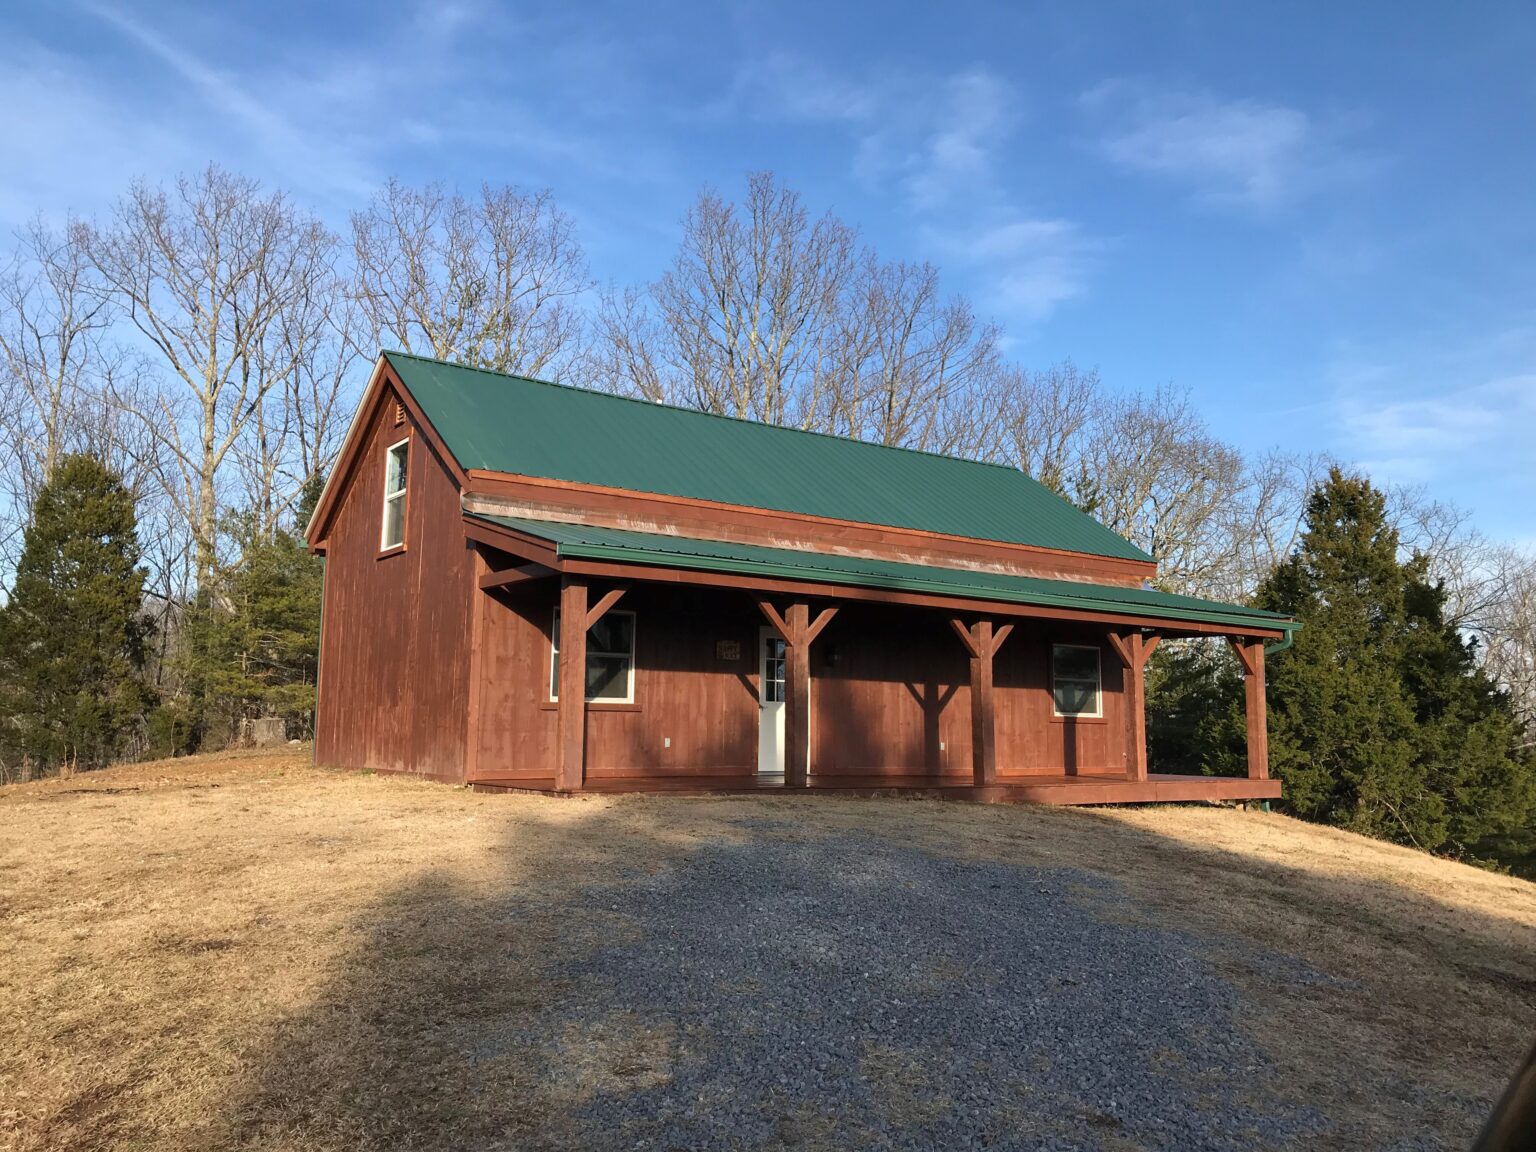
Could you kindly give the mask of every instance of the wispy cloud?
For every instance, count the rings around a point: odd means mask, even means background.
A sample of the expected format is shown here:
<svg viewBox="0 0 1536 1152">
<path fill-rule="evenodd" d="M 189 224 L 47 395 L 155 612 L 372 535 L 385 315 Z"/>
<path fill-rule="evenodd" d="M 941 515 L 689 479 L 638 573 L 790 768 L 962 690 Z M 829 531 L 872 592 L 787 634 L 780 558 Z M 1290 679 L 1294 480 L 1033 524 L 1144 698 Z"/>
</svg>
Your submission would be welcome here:
<svg viewBox="0 0 1536 1152">
<path fill-rule="evenodd" d="M 878 116 L 888 97 L 888 84 L 877 80 L 862 81 L 826 68 L 808 57 L 784 51 L 775 51 L 747 60 L 735 74 L 727 93 L 707 111 L 718 117 L 740 116 L 770 122 L 812 124 L 868 124 Z"/>
<path fill-rule="evenodd" d="M 1015 86 L 992 70 L 976 66 L 944 74 L 851 74 L 823 66 L 809 57 L 781 52 L 767 55 L 744 69 L 711 114 L 774 123 L 816 125 L 847 135 L 854 147 L 853 174 L 867 189 L 892 191 L 930 251 L 977 286 L 980 307 L 1023 329 L 1037 325 L 1064 303 L 1086 293 L 1102 244 L 1071 220 L 1037 213 L 1011 195 L 1001 170 L 1004 154 L 1025 120 L 1023 98 Z"/>
<path fill-rule="evenodd" d="M 1529 473 L 1528 429 L 1536 423 L 1536 373 L 1502 376 L 1483 382 L 1415 395 L 1404 395 L 1400 379 L 1391 391 L 1379 385 L 1390 375 L 1377 369 L 1360 378 L 1377 380 L 1377 386 L 1342 390 L 1335 399 L 1340 448 L 1375 475 L 1392 480 L 1419 482 L 1445 477 L 1461 479 L 1499 474 L 1521 466 Z"/>
<path fill-rule="evenodd" d="M 942 74 L 868 72 L 859 76 L 828 67 L 808 56 L 780 51 L 750 62 L 735 77 L 726 95 L 710 109 L 718 117 L 743 117 L 763 122 L 822 126 L 847 133 L 854 141 L 854 174 L 866 183 L 900 187 L 910 207 L 920 211 L 935 210 L 952 201 L 994 191 L 995 159 L 1018 125 L 1020 98 L 1011 84 L 993 71 L 978 66 Z"/>
<path fill-rule="evenodd" d="M 996 193 L 996 159 L 1019 123 L 1019 98 L 1010 83 L 985 69 L 975 68 L 945 78 L 934 90 L 912 100 L 876 126 L 861 141 L 859 163 L 865 175 L 877 180 L 895 174 L 914 207 L 923 210 L 940 210 L 953 203 Z"/>
<path fill-rule="evenodd" d="M 1061 305 L 1087 293 L 1093 271 L 1106 245 L 1069 220 L 1015 216 L 962 232 L 929 231 L 928 238 L 945 258 L 975 271 L 985 286 L 983 299 L 978 302 L 988 311 L 1003 315 L 1027 327 L 1043 322 Z"/>
<path fill-rule="evenodd" d="M 1079 103 L 1097 125 L 1096 150 L 1115 165 L 1182 184 L 1204 201 L 1266 212 L 1294 202 L 1328 181 L 1367 167 L 1363 158 L 1345 152 L 1337 124 L 1323 124 L 1303 110 L 1283 104 L 1247 98 L 1224 98 L 1208 91 L 1167 88 L 1141 81 L 1107 80 L 1084 93 Z"/>
</svg>

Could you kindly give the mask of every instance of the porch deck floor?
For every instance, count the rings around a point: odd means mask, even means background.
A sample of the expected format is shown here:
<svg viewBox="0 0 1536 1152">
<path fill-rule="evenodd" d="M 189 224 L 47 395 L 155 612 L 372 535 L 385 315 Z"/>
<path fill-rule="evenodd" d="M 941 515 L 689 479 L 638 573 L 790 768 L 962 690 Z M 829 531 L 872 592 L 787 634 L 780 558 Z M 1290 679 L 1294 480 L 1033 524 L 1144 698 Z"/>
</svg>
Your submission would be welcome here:
<svg viewBox="0 0 1536 1152">
<path fill-rule="evenodd" d="M 602 777 L 587 781 L 580 794 L 664 793 L 670 795 L 752 794 L 801 795 L 901 795 L 989 803 L 1034 803 L 1064 805 L 1278 799 L 1281 795 L 1280 780 L 1155 774 L 1140 782 L 1113 775 L 1037 775 L 1006 778 L 993 785 L 980 787 L 950 778 L 813 774 L 805 787 L 789 787 L 781 776 L 746 777 L 742 776 Z M 481 776 L 470 786 L 483 791 L 556 791 L 552 778 Z"/>
</svg>

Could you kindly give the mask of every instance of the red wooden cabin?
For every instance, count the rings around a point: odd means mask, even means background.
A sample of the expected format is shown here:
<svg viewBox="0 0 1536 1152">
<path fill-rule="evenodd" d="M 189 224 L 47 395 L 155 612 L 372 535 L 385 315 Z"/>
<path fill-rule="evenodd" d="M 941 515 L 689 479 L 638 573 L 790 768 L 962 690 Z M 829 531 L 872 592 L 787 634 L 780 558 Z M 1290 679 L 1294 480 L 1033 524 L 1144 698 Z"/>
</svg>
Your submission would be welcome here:
<svg viewBox="0 0 1536 1152">
<path fill-rule="evenodd" d="M 327 557 L 315 757 L 324 765 L 406 772 L 484 787 L 566 791 L 904 788 L 976 797 L 1069 803 L 1278 797 L 1266 768 L 1264 646 L 1287 640 L 1295 622 L 1266 612 L 1150 590 L 1151 557 L 1016 470 L 747 422 L 388 352 L 379 358 L 339 462 L 307 530 L 311 549 Z M 1142 667 L 1162 637 L 1227 636 L 1247 673 L 1249 776 L 1239 779 L 1169 776 L 1147 770 Z"/>
</svg>

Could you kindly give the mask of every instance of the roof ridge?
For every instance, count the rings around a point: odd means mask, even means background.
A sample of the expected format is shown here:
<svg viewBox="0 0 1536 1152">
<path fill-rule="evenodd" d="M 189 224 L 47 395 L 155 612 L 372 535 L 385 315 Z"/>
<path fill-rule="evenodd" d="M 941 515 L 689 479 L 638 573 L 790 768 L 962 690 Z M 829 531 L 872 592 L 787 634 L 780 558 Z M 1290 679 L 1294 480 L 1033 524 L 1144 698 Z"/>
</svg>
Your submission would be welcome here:
<svg viewBox="0 0 1536 1152">
<path fill-rule="evenodd" d="M 462 370 L 636 404 L 649 408 L 658 408 L 741 424 L 820 438 L 875 449 L 882 449 L 953 462 L 997 469 L 1020 476 L 1059 499 L 1067 499 L 1043 484 L 1022 468 L 994 461 L 975 459 L 901 445 L 886 444 L 839 434 L 772 423 L 744 416 L 735 416 L 663 401 L 655 401 L 596 388 L 495 370 L 436 357 L 428 357 L 396 350 L 382 350 L 384 356 L 398 356 L 426 363 L 442 365 Z"/>
</svg>

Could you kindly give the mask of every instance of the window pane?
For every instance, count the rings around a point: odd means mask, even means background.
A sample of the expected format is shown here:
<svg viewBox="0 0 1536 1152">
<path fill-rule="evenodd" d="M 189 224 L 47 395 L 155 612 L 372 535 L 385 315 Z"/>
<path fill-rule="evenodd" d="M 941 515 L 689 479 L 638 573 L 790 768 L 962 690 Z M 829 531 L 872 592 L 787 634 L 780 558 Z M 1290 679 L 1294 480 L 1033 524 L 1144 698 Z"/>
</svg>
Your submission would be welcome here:
<svg viewBox="0 0 1536 1152">
<path fill-rule="evenodd" d="M 589 630 L 587 641 L 589 650 L 593 651 L 628 655 L 631 651 L 634 616 L 617 612 L 608 612 Z"/>
<path fill-rule="evenodd" d="M 1094 683 L 1066 681 L 1058 681 L 1054 686 L 1055 711 L 1061 715 L 1098 714 L 1098 692 Z"/>
<path fill-rule="evenodd" d="M 403 542 L 403 526 L 404 506 L 405 502 L 403 496 L 389 500 L 386 504 L 383 543 L 385 547 L 393 547 Z"/>
<path fill-rule="evenodd" d="M 1054 674 L 1057 678 L 1094 681 L 1099 677 L 1099 654 L 1097 649 L 1082 647 L 1056 646 L 1053 651 L 1054 663 Z"/>
<path fill-rule="evenodd" d="M 586 694 L 588 699 L 605 700 L 624 700 L 628 698 L 629 658 L 616 656 L 589 656 L 587 660 L 586 677 Z"/>
<path fill-rule="evenodd" d="M 407 457 L 408 445 L 402 444 L 390 450 L 389 454 L 386 493 L 398 492 L 406 488 L 407 474 Z"/>
</svg>

